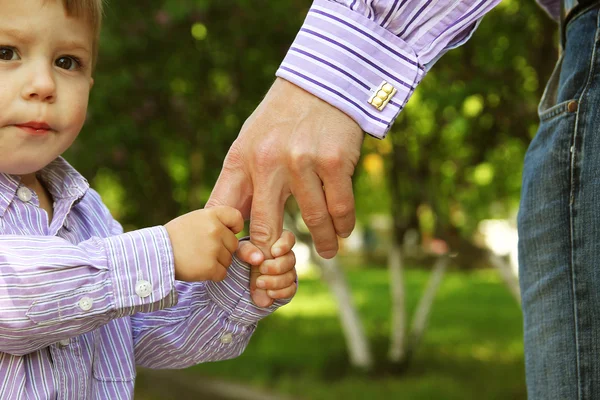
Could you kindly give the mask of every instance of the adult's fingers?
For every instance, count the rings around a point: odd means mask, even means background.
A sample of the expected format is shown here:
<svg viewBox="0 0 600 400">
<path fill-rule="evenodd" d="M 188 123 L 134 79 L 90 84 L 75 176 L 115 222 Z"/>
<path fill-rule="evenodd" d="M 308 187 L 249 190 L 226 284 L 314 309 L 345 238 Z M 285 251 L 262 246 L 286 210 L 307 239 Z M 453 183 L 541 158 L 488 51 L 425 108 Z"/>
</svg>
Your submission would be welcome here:
<svg viewBox="0 0 600 400">
<path fill-rule="evenodd" d="M 257 177 L 254 187 L 255 189 L 253 196 L 250 224 L 250 236 L 251 240 L 263 253 L 266 258 L 271 258 L 271 247 L 280 236 L 283 228 L 283 217 L 285 201 L 288 195 L 282 183 L 277 180 L 277 174 L 269 176 Z M 265 290 L 256 288 L 256 281 L 260 274 L 258 267 L 251 268 L 250 281 L 251 296 L 255 304 L 260 307 L 268 307 L 273 303 L 273 299 L 268 296 Z"/>
<path fill-rule="evenodd" d="M 253 196 L 250 224 L 250 239 L 264 254 L 266 258 L 271 258 L 271 247 L 281 235 L 283 228 L 283 218 L 285 202 L 289 194 L 285 193 L 283 185 L 273 181 L 268 182 L 263 185 L 257 184 Z"/>
<path fill-rule="evenodd" d="M 352 180 L 350 176 L 326 176 L 323 180 L 328 211 L 333 221 L 336 233 L 341 237 L 345 238 L 349 236 L 353 230 L 355 225 L 355 205 L 352 184 Z"/>
<path fill-rule="evenodd" d="M 249 217 L 252 198 L 252 192 L 251 181 L 244 172 L 244 166 L 241 162 L 241 157 L 238 156 L 239 153 L 233 145 L 225 160 L 223 168 L 207 202 L 205 208 L 209 208 L 224 205 L 232 207 L 237 209 L 241 212 L 244 219 L 248 219 Z"/>
<path fill-rule="evenodd" d="M 242 231 L 244 227 L 244 221 L 241 212 L 237 209 L 226 206 L 219 206 L 213 208 L 219 221 L 229 228 L 235 234 L 236 234 Z M 232 252 L 237 248 L 237 244 L 233 249 Z"/>
<path fill-rule="evenodd" d="M 321 180 L 314 172 L 312 172 L 297 179 L 292 187 L 292 191 L 295 196 L 303 218 L 311 233 L 317 251 L 323 258 L 331 258 L 336 255 L 338 248 L 337 235 L 328 210 Z"/>
</svg>

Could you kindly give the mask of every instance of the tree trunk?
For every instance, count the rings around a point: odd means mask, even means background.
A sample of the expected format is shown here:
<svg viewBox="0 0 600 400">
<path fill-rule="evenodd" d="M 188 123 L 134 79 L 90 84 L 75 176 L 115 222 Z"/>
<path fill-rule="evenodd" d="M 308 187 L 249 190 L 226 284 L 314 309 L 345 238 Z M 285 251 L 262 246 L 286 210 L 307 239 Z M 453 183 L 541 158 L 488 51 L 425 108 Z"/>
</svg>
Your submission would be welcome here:
<svg viewBox="0 0 600 400">
<path fill-rule="evenodd" d="M 339 314 L 342 330 L 346 341 L 350 362 L 353 367 L 369 371 L 374 366 L 374 360 L 370 346 L 362 322 L 354 304 L 350 288 L 345 278 L 344 272 L 340 267 L 337 258 L 329 259 L 324 259 L 316 253 L 312 239 L 309 233 L 300 232 L 296 224 L 295 218 L 295 213 L 289 212 L 284 215 L 286 228 L 293 232 L 297 239 L 307 244 L 311 250 L 311 260 L 320 268 L 323 277 L 338 305 Z"/>
<path fill-rule="evenodd" d="M 317 255 L 311 242 L 311 254 L 314 262 L 321 268 L 325 282 L 327 283 L 334 297 L 337 301 L 342 328 L 347 344 L 351 366 L 365 370 L 370 370 L 373 366 L 373 356 L 361 321 L 353 301 L 350 289 L 336 258 L 330 259 L 324 259 Z"/>
<path fill-rule="evenodd" d="M 394 241 L 390 248 L 388 261 L 390 277 L 391 303 L 391 317 L 390 346 L 388 354 L 388 358 L 392 363 L 401 364 L 405 359 L 406 323 L 405 287 L 403 275 L 403 263 L 401 246 Z"/>
<path fill-rule="evenodd" d="M 407 360 L 414 352 L 421 340 L 425 332 L 434 300 L 449 262 L 449 256 L 440 256 L 436 262 L 432 271 L 426 288 L 420 300 L 413 318 L 409 336 L 409 340 L 406 352 L 406 356 Z"/>
</svg>

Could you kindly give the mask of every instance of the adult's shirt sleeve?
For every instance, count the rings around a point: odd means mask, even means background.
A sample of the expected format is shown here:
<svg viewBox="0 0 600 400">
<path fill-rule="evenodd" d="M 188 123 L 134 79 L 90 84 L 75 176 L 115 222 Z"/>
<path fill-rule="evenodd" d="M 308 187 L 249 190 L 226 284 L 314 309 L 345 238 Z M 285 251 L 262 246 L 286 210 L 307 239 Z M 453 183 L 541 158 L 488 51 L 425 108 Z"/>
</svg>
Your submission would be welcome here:
<svg viewBox="0 0 600 400">
<path fill-rule="evenodd" d="M 314 0 L 305 21 L 276 74 L 336 107 L 354 119 L 366 133 L 378 138 L 384 138 L 397 117 L 428 70 L 445 52 L 466 42 L 472 35 L 483 16 L 498 4 L 500 0 L 324 0 Z"/>
</svg>

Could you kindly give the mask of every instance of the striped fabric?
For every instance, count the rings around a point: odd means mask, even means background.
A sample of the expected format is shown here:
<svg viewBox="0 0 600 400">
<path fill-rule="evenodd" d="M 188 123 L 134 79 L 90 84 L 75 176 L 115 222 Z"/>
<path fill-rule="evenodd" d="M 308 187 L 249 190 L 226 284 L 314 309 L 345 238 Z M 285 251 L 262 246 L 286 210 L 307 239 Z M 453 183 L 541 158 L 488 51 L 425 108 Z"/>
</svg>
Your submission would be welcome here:
<svg viewBox="0 0 600 400">
<path fill-rule="evenodd" d="M 0 173 L 0 339 L 0 400 L 43 399 L 132 399 L 136 365 L 152 368 L 182 368 L 199 363 L 232 358 L 242 354 L 259 320 L 286 302 L 278 301 L 270 308 L 258 308 L 250 301 L 248 269 L 236 258 L 225 281 L 190 284 L 174 280 L 172 249 L 164 227 L 156 227 L 123 234 L 121 226 L 113 219 L 98 195 L 67 162 L 59 158 L 40 173 L 54 199 L 54 218 L 50 224 L 35 195 L 25 202 L 17 195 L 22 187 L 15 177 Z M 148 282 L 145 290 L 138 285 Z"/>
<path fill-rule="evenodd" d="M 463 44 L 470 38 L 481 19 L 501 0 L 315 0 L 300 31 L 279 68 L 276 75 L 299 86 L 339 109 L 354 119 L 364 131 L 377 138 L 384 138 L 395 120 L 430 67 L 447 51 Z M 398 91 L 385 108 L 380 111 L 367 102 L 383 81 L 392 84 Z M 558 0 L 537 0 L 556 20 L 560 9 Z"/>
</svg>

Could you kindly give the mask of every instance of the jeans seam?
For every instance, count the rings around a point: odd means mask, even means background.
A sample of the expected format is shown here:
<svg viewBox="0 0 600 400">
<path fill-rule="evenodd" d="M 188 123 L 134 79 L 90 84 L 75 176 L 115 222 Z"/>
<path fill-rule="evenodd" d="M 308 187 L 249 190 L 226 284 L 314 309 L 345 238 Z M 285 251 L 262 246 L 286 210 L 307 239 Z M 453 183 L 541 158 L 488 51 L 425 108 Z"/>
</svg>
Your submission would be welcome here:
<svg viewBox="0 0 600 400">
<path fill-rule="evenodd" d="M 570 227 L 570 248 L 571 270 L 573 306 L 576 358 L 578 400 L 584 400 L 582 371 L 581 362 L 581 346 L 579 338 L 579 313 L 578 300 L 576 286 L 576 268 L 574 234 L 576 212 L 575 207 L 575 197 L 577 186 L 577 181 L 576 172 L 578 171 L 577 160 L 577 146 L 580 142 L 578 132 L 580 128 L 580 120 L 583 100 L 589 89 L 595 69 L 597 47 L 600 31 L 599 32 L 600 20 L 600 11 L 597 15 L 596 31 L 594 37 L 594 43 L 591 57 L 589 70 L 584 87 L 578 99 L 579 106 L 575 116 L 574 127 L 571 142 L 571 149 L 570 153 L 571 157 L 570 168 L 570 198 L 569 205 Z"/>
</svg>

